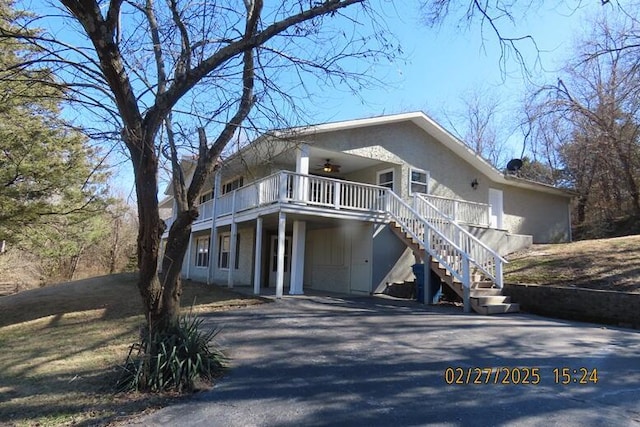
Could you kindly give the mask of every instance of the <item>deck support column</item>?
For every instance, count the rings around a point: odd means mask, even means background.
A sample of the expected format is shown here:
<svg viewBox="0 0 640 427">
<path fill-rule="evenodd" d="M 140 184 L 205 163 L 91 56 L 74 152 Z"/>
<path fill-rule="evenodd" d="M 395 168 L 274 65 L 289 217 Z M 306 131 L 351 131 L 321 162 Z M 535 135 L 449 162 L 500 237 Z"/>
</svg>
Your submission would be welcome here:
<svg viewBox="0 0 640 427">
<path fill-rule="evenodd" d="M 471 289 L 470 266 L 469 258 L 466 255 L 463 259 L 463 265 L 462 263 L 463 271 L 463 279 L 462 283 L 463 289 L 463 309 L 465 313 L 471 313 L 471 308 L 470 295 Z"/>
<path fill-rule="evenodd" d="M 301 144 L 296 151 L 296 172 L 302 174 L 309 174 L 309 146 L 306 144 Z"/>
<path fill-rule="evenodd" d="M 284 283 L 285 252 L 285 238 L 286 216 L 284 212 L 280 211 L 278 221 L 277 255 L 277 263 L 276 286 L 276 298 L 280 299 L 283 295 Z"/>
<path fill-rule="evenodd" d="M 256 219 L 255 253 L 254 260 L 254 276 L 253 283 L 254 289 L 253 291 L 255 295 L 260 295 L 261 283 L 262 250 L 262 234 L 263 220 L 261 216 Z"/>
<path fill-rule="evenodd" d="M 303 288 L 304 268 L 305 241 L 306 235 L 306 222 L 304 221 L 295 220 L 293 224 L 292 249 L 291 271 L 290 288 L 290 295 L 300 295 L 304 294 Z"/>
<path fill-rule="evenodd" d="M 232 288 L 234 284 L 233 279 L 233 271 L 235 267 L 236 258 L 237 236 L 237 224 L 235 220 L 236 204 L 236 197 L 238 190 L 233 190 L 232 201 L 231 224 L 230 237 L 229 260 L 227 282 L 227 287 Z"/>
<path fill-rule="evenodd" d="M 211 235 L 209 257 L 209 274 L 208 272 L 209 280 L 209 284 L 214 283 L 214 270 L 218 268 L 218 259 L 219 255 L 218 252 L 219 247 L 218 244 L 219 236 L 218 227 L 215 226 L 215 218 L 213 227 L 212 225 Z"/>
</svg>

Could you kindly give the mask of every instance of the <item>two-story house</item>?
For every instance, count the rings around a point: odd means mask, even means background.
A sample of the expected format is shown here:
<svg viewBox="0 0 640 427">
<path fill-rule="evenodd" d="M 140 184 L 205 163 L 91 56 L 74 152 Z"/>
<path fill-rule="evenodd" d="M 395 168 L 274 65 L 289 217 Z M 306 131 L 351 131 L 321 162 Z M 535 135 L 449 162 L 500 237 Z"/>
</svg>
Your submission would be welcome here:
<svg viewBox="0 0 640 427">
<path fill-rule="evenodd" d="M 466 307 L 482 312 L 507 311 L 515 307 L 505 299 L 497 300 L 502 282 L 502 255 L 535 243 L 570 241 L 570 192 L 500 172 L 423 113 L 417 112 L 332 123 L 265 134 L 237 153 L 221 167 L 200 199 L 200 215 L 193 225 L 190 246 L 183 267 L 184 278 L 211 283 L 252 286 L 257 295 L 266 287 L 273 287 L 278 297 L 284 293 L 301 294 L 306 289 L 359 294 L 370 294 L 381 290 L 388 284 L 412 277 L 411 265 L 419 260 L 435 271 L 464 298 Z M 170 186 L 162 207 L 172 207 Z M 483 300 L 476 288 L 491 287 Z M 187 160 L 185 166 L 187 174 L 191 171 Z"/>
</svg>

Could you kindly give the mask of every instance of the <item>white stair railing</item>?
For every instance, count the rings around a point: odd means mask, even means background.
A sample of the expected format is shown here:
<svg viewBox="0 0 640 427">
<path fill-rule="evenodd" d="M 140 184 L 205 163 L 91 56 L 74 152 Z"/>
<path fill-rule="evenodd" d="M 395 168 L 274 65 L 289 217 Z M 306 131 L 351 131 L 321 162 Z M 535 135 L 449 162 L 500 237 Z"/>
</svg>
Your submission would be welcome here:
<svg viewBox="0 0 640 427">
<path fill-rule="evenodd" d="M 384 194 L 387 200 L 385 204 L 387 212 L 396 223 L 401 226 L 402 230 L 423 246 L 430 256 L 445 267 L 453 276 L 463 283 L 466 288 L 470 288 L 470 264 L 471 260 L 468 254 L 459 247 L 432 224 L 423 218 L 419 213 L 392 191 L 388 191 Z"/>
<path fill-rule="evenodd" d="M 503 263 L 508 262 L 499 255 L 499 254 L 477 238 L 451 218 L 444 214 L 426 199 L 419 197 L 414 199 L 414 208 L 422 217 L 433 223 L 444 236 L 462 250 L 470 256 L 474 268 L 482 272 L 486 277 L 494 282 L 498 288 L 503 288 Z"/>
<path fill-rule="evenodd" d="M 417 211 L 389 189 L 385 194 L 385 207 L 388 214 L 401 228 L 405 232 L 421 245 L 430 256 L 445 268 L 462 283 L 464 308 L 465 312 L 471 311 L 470 298 L 471 276 L 476 271 L 481 271 L 500 288 L 502 287 L 502 263 L 506 261 L 498 254 L 450 219 L 440 213 L 440 219 L 436 216 L 429 216 L 437 219 L 433 222 L 428 221 Z M 434 214 L 439 214 L 438 210 L 431 205 L 426 207 Z M 460 244 L 453 240 L 454 236 Z"/>
<path fill-rule="evenodd" d="M 459 223 L 488 227 L 490 224 L 490 205 L 486 204 L 467 201 L 419 193 L 414 193 L 414 199 L 419 198 L 428 202 L 443 214 Z M 418 207 L 414 205 L 418 211 L 420 211 Z"/>
</svg>

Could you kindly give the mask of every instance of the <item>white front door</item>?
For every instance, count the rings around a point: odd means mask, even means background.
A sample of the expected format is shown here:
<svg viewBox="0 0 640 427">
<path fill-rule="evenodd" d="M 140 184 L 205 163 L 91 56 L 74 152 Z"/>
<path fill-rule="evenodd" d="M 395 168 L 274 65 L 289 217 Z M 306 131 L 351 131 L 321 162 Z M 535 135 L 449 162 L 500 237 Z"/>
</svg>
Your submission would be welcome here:
<svg viewBox="0 0 640 427">
<path fill-rule="evenodd" d="M 278 240 L 276 235 L 271 236 L 270 245 L 269 278 L 269 286 L 271 287 L 276 285 L 277 268 L 277 246 Z M 291 252 L 292 248 L 290 235 L 285 237 L 284 272 L 284 287 L 290 287 L 291 265 Z"/>
<path fill-rule="evenodd" d="M 503 229 L 503 191 L 501 190 L 490 188 L 489 191 L 489 204 L 491 205 L 490 212 L 490 224 L 491 228 Z"/>
</svg>

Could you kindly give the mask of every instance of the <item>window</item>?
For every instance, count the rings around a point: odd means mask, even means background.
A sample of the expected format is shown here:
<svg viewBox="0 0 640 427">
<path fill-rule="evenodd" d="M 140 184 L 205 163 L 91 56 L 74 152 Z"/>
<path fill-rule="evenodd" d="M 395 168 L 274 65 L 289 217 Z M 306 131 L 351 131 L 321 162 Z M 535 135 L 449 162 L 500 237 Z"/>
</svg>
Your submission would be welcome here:
<svg viewBox="0 0 640 427">
<path fill-rule="evenodd" d="M 232 191 L 237 189 L 243 186 L 243 177 L 240 177 L 236 179 L 228 182 L 222 185 L 222 194 L 225 194 Z"/>
<path fill-rule="evenodd" d="M 419 169 L 411 168 L 409 178 L 409 185 L 410 193 L 419 193 L 428 194 L 428 182 L 429 176 L 428 172 Z"/>
<path fill-rule="evenodd" d="M 228 232 L 224 234 L 220 235 L 219 242 L 219 252 L 218 267 L 221 269 L 229 269 L 231 245 L 231 236 Z M 240 247 L 240 234 L 236 234 L 236 241 L 234 269 L 239 269 Z"/>
<path fill-rule="evenodd" d="M 210 239 L 207 235 L 207 237 L 200 237 L 196 239 L 196 256 L 195 263 L 196 267 L 208 267 L 209 263 L 209 251 Z"/>
<path fill-rule="evenodd" d="M 380 171 L 377 173 L 377 177 L 378 185 L 381 186 L 389 188 L 393 190 L 394 186 L 394 173 L 393 169 L 387 169 L 389 170 Z"/>
<path fill-rule="evenodd" d="M 230 234 L 224 234 L 220 236 L 219 249 L 219 254 L 218 267 L 221 269 L 229 269 L 230 241 Z"/>
<path fill-rule="evenodd" d="M 290 252 L 289 247 L 290 241 L 290 237 L 286 235 L 284 242 L 284 248 L 285 246 L 284 255 L 284 273 L 288 272 L 290 264 L 289 258 Z M 272 272 L 277 272 L 277 253 L 278 241 L 277 236 L 273 236 L 272 241 Z"/>
<path fill-rule="evenodd" d="M 199 204 L 201 204 L 205 203 L 213 198 L 213 194 L 212 192 L 208 192 L 204 194 L 202 194 L 199 198 Z"/>
</svg>

